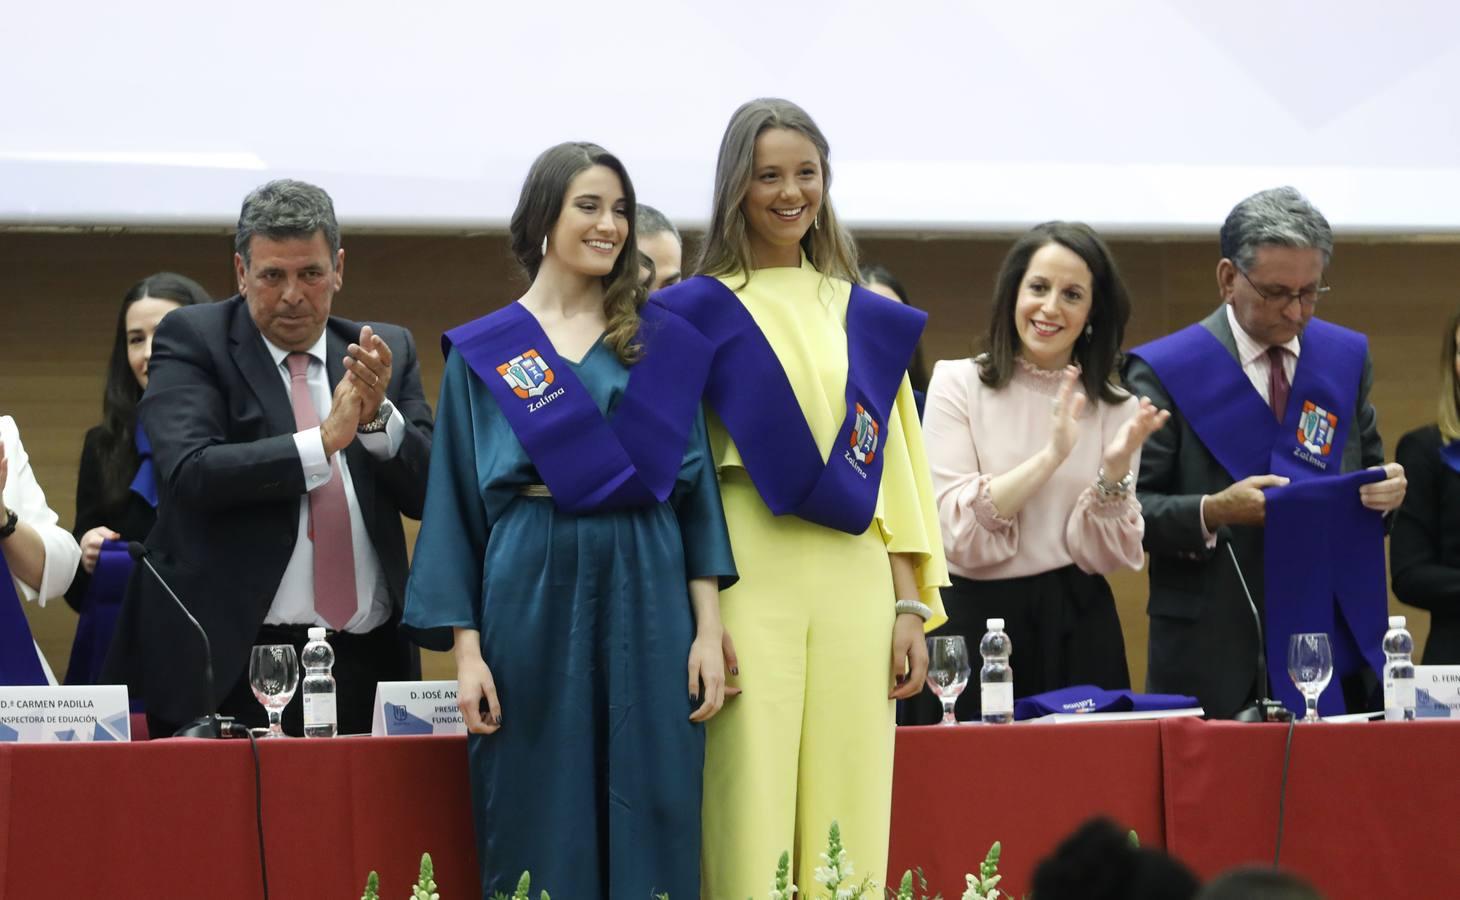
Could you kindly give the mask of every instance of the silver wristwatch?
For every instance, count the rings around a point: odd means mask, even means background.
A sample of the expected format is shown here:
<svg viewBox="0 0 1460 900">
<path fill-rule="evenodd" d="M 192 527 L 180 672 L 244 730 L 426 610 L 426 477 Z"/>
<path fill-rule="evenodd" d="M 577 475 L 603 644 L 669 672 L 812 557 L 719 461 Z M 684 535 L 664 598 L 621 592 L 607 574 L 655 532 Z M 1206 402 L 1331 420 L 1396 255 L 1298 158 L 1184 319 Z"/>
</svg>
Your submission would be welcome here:
<svg viewBox="0 0 1460 900">
<path fill-rule="evenodd" d="M 363 434 L 371 434 L 384 431 L 394 411 L 394 407 L 389 400 L 383 400 L 378 409 L 376 416 L 369 422 L 358 427 L 357 432 Z"/>
<path fill-rule="evenodd" d="M 1136 484 L 1136 474 L 1134 470 L 1129 470 L 1125 476 L 1117 482 L 1110 482 L 1102 466 L 1098 471 L 1095 488 L 1103 496 L 1109 498 L 1128 495 Z"/>
</svg>

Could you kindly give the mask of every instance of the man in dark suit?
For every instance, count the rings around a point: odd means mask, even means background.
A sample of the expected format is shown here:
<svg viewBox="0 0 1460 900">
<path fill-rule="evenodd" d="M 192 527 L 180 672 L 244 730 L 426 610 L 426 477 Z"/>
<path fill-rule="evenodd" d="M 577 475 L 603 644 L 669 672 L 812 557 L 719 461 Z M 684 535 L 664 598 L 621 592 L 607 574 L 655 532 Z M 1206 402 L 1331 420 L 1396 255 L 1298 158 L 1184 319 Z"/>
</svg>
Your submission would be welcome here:
<svg viewBox="0 0 1460 900">
<path fill-rule="evenodd" d="M 1269 469 L 1236 480 L 1208 443 L 1222 434 L 1193 426 L 1193 419 L 1210 417 L 1213 409 L 1184 409 L 1139 347 L 1128 360 L 1124 378 L 1132 393 L 1149 396 L 1157 407 L 1171 411 L 1171 422 L 1149 438 L 1142 451 L 1137 493 L 1146 523 L 1144 544 L 1150 555 L 1148 691 L 1195 695 L 1210 716 L 1230 717 L 1269 690 L 1258 678 L 1259 640 L 1248 591 L 1259 615 L 1264 615 L 1265 489 L 1289 482 Z M 1242 372 L 1232 375 L 1235 389 L 1215 400 L 1219 404 L 1242 404 L 1287 423 L 1288 393 L 1305 361 L 1320 354 L 1304 335 L 1327 288 L 1323 279 L 1332 251 L 1332 232 L 1325 218 L 1296 189 L 1280 188 L 1254 194 L 1237 205 L 1223 224 L 1216 276 L 1222 305 L 1199 323 L 1216 341 L 1198 339 L 1188 345 L 1203 352 L 1179 358 L 1179 365 L 1203 378 L 1234 361 Z M 1348 408 L 1338 410 L 1347 425 L 1339 472 L 1384 466 L 1384 479 L 1359 488 L 1363 506 L 1386 513 L 1401 504 L 1406 486 L 1402 467 L 1386 465 L 1375 412 L 1369 400 L 1373 369 L 1363 337 L 1324 322 L 1323 335 L 1339 332 L 1353 337 L 1356 392 L 1350 384 Z M 1269 661 L 1270 678 L 1286 678 L 1283 659 Z M 1256 425 L 1274 428 L 1274 419 Z M 1353 684 L 1345 692 L 1363 692 Z"/>
<path fill-rule="evenodd" d="M 257 189 L 244 200 L 236 237 L 235 265 L 239 294 L 229 300 L 177 310 L 157 329 L 140 416 L 152 443 L 161 494 L 157 522 L 146 541 L 150 558 L 209 635 L 215 680 L 209 696 L 203 688 L 204 661 L 198 637 L 153 577 L 138 568 L 112 653 L 145 700 L 153 735 L 166 734 L 193 717 L 217 711 L 260 725 L 265 717 L 249 686 L 250 651 L 255 644 L 305 644 L 309 626 L 326 626 L 335 653 L 339 733 L 368 732 L 376 681 L 419 678 L 419 656 L 397 630 L 408 567 L 401 515 L 420 518 L 433 428 L 411 334 L 396 325 L 355 323 L 331 315 L 332 301 L 343 282 L 344 256 L 331 200 L 323 190 L 301 182 L 276 180 Z M 285 712 L 285 730 L 300 734 L 299 692 Z"/>
</svg>

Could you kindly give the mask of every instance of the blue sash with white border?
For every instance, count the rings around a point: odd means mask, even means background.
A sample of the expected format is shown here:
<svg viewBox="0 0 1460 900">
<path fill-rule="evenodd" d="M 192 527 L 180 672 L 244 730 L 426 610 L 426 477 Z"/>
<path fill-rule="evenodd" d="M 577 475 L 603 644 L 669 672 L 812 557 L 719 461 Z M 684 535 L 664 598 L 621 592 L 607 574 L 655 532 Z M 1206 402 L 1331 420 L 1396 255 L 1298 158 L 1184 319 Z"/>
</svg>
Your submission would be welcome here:
<svg viewBox="0 0 1460 900">
<path fill-rule="evenodd" d="M 853 285 L 846 316 L 848 373 L 845 391 L 846 415 L 827 458 L 822 457 L 789 380 L 766 337 L 734 292 L 713 277 L 698 276 L 657 293 L 652 300 L 685 317 L 713 343 L 715 352 L 704 396 L 732 436 L 746 469 L 767 507 L 776 515 L 789 514 L 854 535 L 865 532 L 874 517 L 884 459 L 880 449 L 886 439 L 896 395 L 927 320 L 927 314 Z"/>
<path fill-rule="evenodd" d="M 1228 350 L 1204 325 L 1196 324 L 1130 351 L 1150 365 L 1202 443 L 1235 481 L 1269 472 L 1292 479 L 1287 487 L 1266 489 L 1266 524 L 1264 528 L 1265 639 L 1272 694 L 1298 713 L 1303 709 L 1302 696 L 1282 673 L 1290 635 L 1301 632 L 1327 632 L 1333 645 L 1335 675 L 1350 675 L 1366 663 L 1379 673 L 1383 663 L 1380 642 L 1388 621 L 1382 515 L 1361 505 L 1358 485 L 1384 479 L 1382 470 L 1366 470 L 1340 475 L 1341 463 L 1367 355 L 1367 340 L 1362 334 L 1313 318 L 1303 331 L 1301 355 L 1281 424 Z M 1325 690 L 1318 707 L 1325 715 L 1344 711 L 1341 690 Z"/>
<path fill-rule="evenodd" d="M 675 484 L 699 406 L 713 348 L 693 327 L 667 311 L 647 305 L 642 310 L 638 339 L 644 347 L 643 357 L 632 366 L 626 387 L 610 417 L 606 418 L 569 365 L 559 356 L 534 316 L 517 302 L 445 333 L 441 339 L 444 355 L 454 347 L 490 391 L 560 510 L 577 514 L 654 505 L 667 500 Z"/>
</svg>

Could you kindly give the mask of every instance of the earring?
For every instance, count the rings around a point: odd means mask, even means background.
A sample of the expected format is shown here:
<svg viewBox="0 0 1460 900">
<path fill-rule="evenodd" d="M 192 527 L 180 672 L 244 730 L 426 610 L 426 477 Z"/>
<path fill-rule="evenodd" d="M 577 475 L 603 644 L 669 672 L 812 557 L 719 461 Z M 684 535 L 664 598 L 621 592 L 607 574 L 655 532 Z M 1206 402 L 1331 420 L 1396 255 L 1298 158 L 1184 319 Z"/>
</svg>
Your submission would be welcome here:
<svg viewBox="0 0 1460 900">
<path fill-rule="evenodd" d="M 1085 337 L 1090 338 L 1093 334 L 1093 326 L 1088 322 L 1084 329 L 1084 333 Z"/>
<path fill-rule="evenodd" d="M 813 226 L 815 230 L 819 230 L 820 227 L 819 222 L 819 212 L 813 221 Z"/>
<path fill-rule="evenodd" d="M 547 252 L 548 242 L 548 238 L 546 234 L 545 234 L 542 241 L 541 250 L 541 255 L 545 257 Z"/>
</svg>

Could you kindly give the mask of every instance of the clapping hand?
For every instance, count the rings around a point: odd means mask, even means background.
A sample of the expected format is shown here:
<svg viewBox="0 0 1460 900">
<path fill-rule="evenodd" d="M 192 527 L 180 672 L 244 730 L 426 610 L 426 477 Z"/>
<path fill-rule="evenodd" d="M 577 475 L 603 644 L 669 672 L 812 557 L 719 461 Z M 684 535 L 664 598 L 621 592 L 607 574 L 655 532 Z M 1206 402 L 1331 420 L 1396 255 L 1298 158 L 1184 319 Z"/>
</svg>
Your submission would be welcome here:
<svg viewBox="0 0 1460 900">
<path fill-rule="evenodd" d="M 349 345 L 344 363 L 348 372 L 346 380 L 353 382 L 361 397 L 361 405 L 358 424 L 363 426 L 375 418 L 383 401 L 392 376 L 392 354 L 388 345 L 368 324 L 361 328 L 359 343 Z"/>
<path fill-rule="evenodd" d="M 1148 397 L 1142 396 L 1136 414 L 1122 425 L 1106 449 L 1103 458 L 1103 464 L 1106 481 L 1117 482 L 1123 479 L 1130 471 L 1131 460 L 1150 435 L 1164 426 L 1170 417 L 1170 412 L 1156 407 Z"/>
<path fill-rule="evenodd" d="M 1087 400 L 1084 394 L 1074 391 L 1080 376 L 1079 369 L 1071 365 L 1066 367 L 1057 395 L 1051 403 L 1052 428 L 1049 446 L 1058 460 L 1066 459 L 1079 439 L 1078 418 L 1084 410 Z"/>
</svg>

